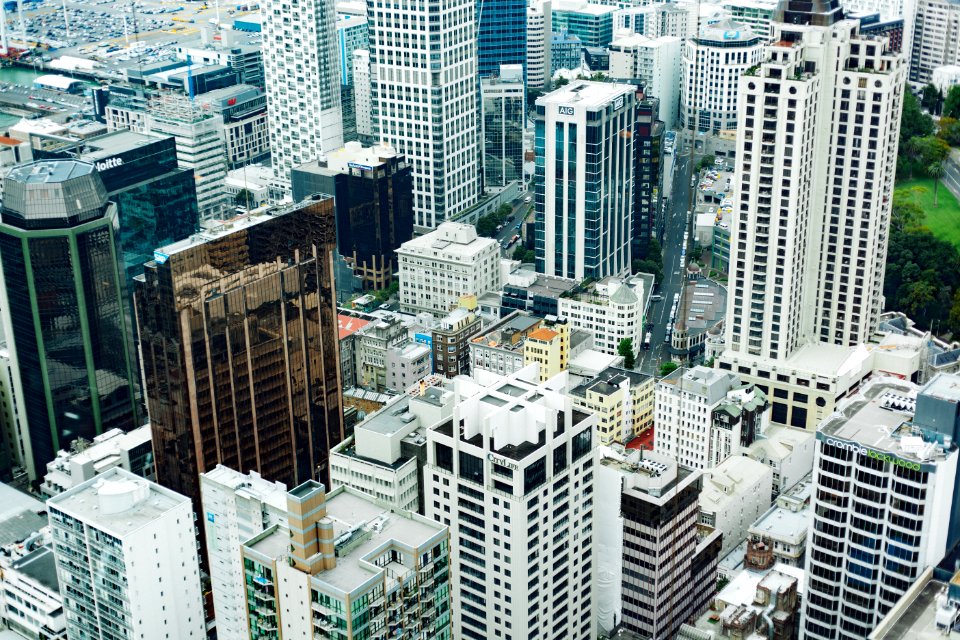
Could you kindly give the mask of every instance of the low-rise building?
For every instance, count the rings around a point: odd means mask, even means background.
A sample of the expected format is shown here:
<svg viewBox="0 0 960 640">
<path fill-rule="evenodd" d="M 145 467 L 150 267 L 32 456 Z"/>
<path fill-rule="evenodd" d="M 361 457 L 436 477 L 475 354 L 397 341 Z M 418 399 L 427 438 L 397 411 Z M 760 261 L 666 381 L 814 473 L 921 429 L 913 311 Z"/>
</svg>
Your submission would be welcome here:
<svg viewBox="0 0 960 640">
<path fill-rule="evenodd" d="M 744 541 L 748 534 L 749 527 L 769 508 L 772 483 L 772 473 L 770 469 L 758 462 L 743 456 L 732 456 L 715 468 L 704 472 L 703 489 L 699 497 L 700 522 L 720 530 L 724 537 L 721 557 L 725 556 Z"/>
<path fill-rule="evenodd" d="M 574 328 L 594 333 L 594 348 L 604 353 L 617 355 L 620 342 L 625 339 L 631 339 L 634 352 L 640 352 L 645 324 L 645 312 L 652 287 L 652 275 L 649 280 L 641 276 L 635 276 L 626 280 L 609 276 L 598 282 L 581 287 L 561 296 L 558 306 L 559 315 L 568 319 Z"/>
<path fill-rule="evenodd" d="M 386 389 L 399 394 L 432 373 L 432 366 L 431 349 L 423 344 L 412 342 L 407 342 L 403 344 L 391 346 L 386 353 Z"/>
<path fill-rule="evenodd" d="M 809 506 L 812 489 L 812 480 L 808 477 L 777 498 L 777 502 L 748 529 L 747 549 L 744 561 L 745 568 L 753 570 L 765 570 L 778 563 L 803 569 L 806 545 L 807 529 L 812 517 Z"/>
<path fill-rule="evenodd" d="M 310 480 L 288 492 L 286 520 L 243 542 L 239 552 L 243 558 L 250 637 L 283 639 L 333 637 L 333 632 L 344 640 L 389 636 L 442 640 L 451 637 L 449 533 L 447 527 L 416 514 L 395 510 L 350 487 L 340 487 L 327 494 L 323 484 Z"/>
<path fill-rule="evenodd" d="M 391 347 L 400 346 L 409 340 L 406 329 L 397 318 L 377 318 L 359 329 L 354 335 L 356 356 L 356 371 L 357 385 L 364 388 L 382 392 L 387 386 L 387 352 Z"/>
<path fill-rule="evenodd" d="M 524 347 L 526 336 L 540 327 L 543 322 L 543 318 L 520 311 L 514 311 L 502 319 L 471 339 L 469 344 L 471 371 L 483 370 L 500 375 L 511 375 L 524 367 Z"/>
<path fill-rule="evenodd" d="M 743 451 L 743 454 L 770 467 L 773 473 L 773 497 L 789 489 L 808 476 L 813 467 L 815 444 L 815 434 L 806 430 L 771 424 L 764 428 L 763 434 Z"/>
<path fill-rule="evenodd" d="M 528 334 L 524 343 L 524 364 L 537 363 L 539 367 L 540 382 L 544 382 L 567 369 L 570 355 L 571 331 L 570 324 L 563 318 L 559 318 L 549 322 Z"/>
<path fill-rule="evenodd" d="M 570 393 L 574 400 L 574 406 L 598 416 L 597 436 L 599 445 L 609 446 L 614 443 L 625 444 L 633 438 L 653 427 L 654 390 L 655 377 L 630 370 L 609 367 L 595 377 L 573 388 Z"/>
<path fill-rule="evenodd" d="M 344 390 L 358 385 L 357 370 L 357 351 L 355 334 L 370 322 L 368 320 L 343 313 L 338 313 L 338 333 L 340 356 L 341 377 Z"/>
<path fill-rule="evenodd" d="M 559 314 L 559 300 L 563 294 L 573 291 L 580 283 L 576 280 L 538 273 L 529 266 L 518 265 L 505 276 L 500 297 L 501 313 L 509 313 L 509 310 L 520 310 L 529 312 L 540 317 L 555 316 Z"/>
<path fill-rule="evenodd" d="M 470 339 L 481 330 L 482 324 L 479 316 L 463 307 L 456 309 L 442 319 L 432 332 L 432 344 L 434 373 L 451 378 L 461 374 L 467 374 L 470 370 Z"/>
<path fill-rule="evenodd" d="M 44 545 L 8 563 L 0 563 L 0 628 L 5 627 L 19 636 L 32 640 L 66 640 L 66 622 L 54 556 L 50 545 Z"/>
<path fill-rule="evenodd" d="M 118 467 L 148 479 L 154 479 L 154 465 L 150 425 L 145 425 L 128 432 L 115 428 L 95 437 L 92 443 L 84 441 L 74 441 L 70 451 L 58 451 L 56 459 L 46 464 L 47 471 L 40 488 L 41 494 L 46 497 L 53 497 L 112 468 Z"/>
</svg>

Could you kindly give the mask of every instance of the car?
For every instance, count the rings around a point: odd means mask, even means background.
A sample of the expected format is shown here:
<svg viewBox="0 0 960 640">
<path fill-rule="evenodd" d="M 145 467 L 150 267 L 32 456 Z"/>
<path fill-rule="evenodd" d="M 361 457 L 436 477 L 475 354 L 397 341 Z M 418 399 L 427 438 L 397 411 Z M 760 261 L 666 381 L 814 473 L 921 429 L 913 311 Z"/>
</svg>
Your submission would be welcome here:
<svg viewBox="0 0 960 640">
<path fill-rule="evenodd" d="M 651 300 L 655 302 L 658 302 L 664 300 L 663 296 L 659 294 L 656 294 L 651 296 Z"/>
<path fill-rule="evenodd" d="M 524 202 L 527 203 L 533 202 L 532 201 L 532 197 L 530 196 L 528 196 L 524 198 Z"/>
<path fill-rule="evenodd" d="M 518 230 L 522 228 L 522 221 L 521 223 L 517 223 L 514 228 Z"/>
</svg>

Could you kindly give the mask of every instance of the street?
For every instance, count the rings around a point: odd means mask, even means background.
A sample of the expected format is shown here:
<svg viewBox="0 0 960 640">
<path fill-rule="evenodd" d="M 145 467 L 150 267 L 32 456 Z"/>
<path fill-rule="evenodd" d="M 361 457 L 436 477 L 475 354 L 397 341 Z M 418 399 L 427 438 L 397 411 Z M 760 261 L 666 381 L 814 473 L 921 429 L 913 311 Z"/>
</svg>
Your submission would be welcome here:
<svg viewBox="0 0 960 640">
<path fill-rule="evenodd" d="M 516 228 L 517 224 L 528 218 L 532 220 L 532 201 L 529 203 L 523 201 L 527 196 L 532 198 L 533 192 L 530 190 L 521 193 L 515 201 L 511 202 L 513 209 L 510 219 L 510 221 L 506 222 L 503 229 L 495 234 L 494 238 L 501 243 L 501 247 L 505 246 L 513 236 L 521 234 L 521 230 Z M 521 239 L 517 243 L 502 249 L 503 257 L 511 258 L 515 248 L 518 244 L 523 244 Z M 529 210 L 529 215 L 522 218 L 520 214 Z"/>
<path fill-rule="evenodd" d="M 674 295 L 680 292 L 683 279 L 682 271 L 685 265 L 681 264 L 681 246 L 685 231 L 688 227 L 686 213 L 690 207 L 690 181 L 693 164 L 688 154 L 674 155 L 675 166 L 664 228 L 664 236 L 661 240 L 663 255 L 663 265 L 664 279 L 656 292 L 663 297 L 661 301 L 650 304 L 647 320 L 648 324 L 653 322 L 651 350 L 641 350 L 637 359 L 636 370 L 649 374 L 658 374 L 661 363 L 669 360 L 666 354 L 665 343 L 666 330 Z M 665 175 L 664 182 L 669 178 Z"/>
</svg>

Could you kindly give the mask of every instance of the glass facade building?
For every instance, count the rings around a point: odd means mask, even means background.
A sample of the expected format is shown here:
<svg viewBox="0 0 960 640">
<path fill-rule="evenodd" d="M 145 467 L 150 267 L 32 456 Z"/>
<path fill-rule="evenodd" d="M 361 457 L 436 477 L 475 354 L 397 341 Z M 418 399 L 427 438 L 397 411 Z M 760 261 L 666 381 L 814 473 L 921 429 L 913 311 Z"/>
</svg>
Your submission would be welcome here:
<svg viewBox="0 0 960 640">
<path fill-rule="evenodd" d="M 62 449 L 81 436 L 88 440 L 113 427 L 127 431 L 142 424 L 136 400 L 136 381 L 131 329 L 128 325 L 126 287 L 122 272 L 117 211 L 93 165 L 71 160 L 34 162 L 15 168 L 6 176 L 0 230 L 0 255 L 7 298 L 9 336 L 18 365 L 24 425 L 29 446 L 33 478 Z"/>
<path fill-rule="evenodd" d="M 158 482 L 200 503 L 198 475 L 222 464 L 243 473 L 256 469 L 265 478 L 292 486 L 310 478 L 327 478 L 328 451 L 344 438 L 333 269 L 335 230 L 333 198 L 321 197 L 285 208 L 236 218 L 183 241 L 158 249 L 136 282 L 136 304 L 145 379 L 145 392 L 151 420 Z"/>
<path fill-rule="evenodd" d="M 523 81 L 523 69 L 518 66 L 503 66 L 498 78 L 483 79 L 481 83 L 484 162 L 484 185 L 488 188 L 502 187 L 510 182 L 523 179 L 523 135 L 526 97 Z"/>
<path fill-rule="evenodd" d="M 479 29 L 477 38 L 478 58 L 478 68 L 480 77 L 492 77 L 497 75 L 501 65 L 510 64 L 522 65 L 525 73 L 527 60 L 527 3 L 523 0 L 477 0 L 477 11 Z"/>
<path fill-rule="evenodd" d="M 632 256 L 634 260 L 645 258 L 648 254 L 650 239 L 658 237 L 663 233 L 663 218 L 660 205 L 662 156 L 664 128 L 664 123 L 658 119 L 659 107 L 659 99 L 637 93 L 637 115 L 634 144 L 635 159 L 634 176 L 634 219 Z"/>
</svg>

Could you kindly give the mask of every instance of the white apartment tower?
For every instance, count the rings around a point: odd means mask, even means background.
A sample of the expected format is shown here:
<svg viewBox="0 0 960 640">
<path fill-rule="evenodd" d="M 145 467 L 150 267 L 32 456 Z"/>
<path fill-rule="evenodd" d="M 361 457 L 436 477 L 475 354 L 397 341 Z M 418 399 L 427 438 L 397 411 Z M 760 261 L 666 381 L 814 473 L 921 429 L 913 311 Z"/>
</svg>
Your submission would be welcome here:
<svg viewBox="0 0 960 640">
<path fill-rule="evenodd" d="M 774 43 L 764 48 L 763 62 L 741 78 L 738 102 L 737 168 L 734 181 L 738 204 L 731 230 L 731 257 L 724 360 L 785 360 L 807 342 L 849 346 L 865 342 L 876 327 L 883 300 L 882 291 L 901 106 L 906 67 L 903 56 L 890 52 L 886 38 L 859 36 L 857 21 L 845 20 L 838 0 L 819 0 L 813 4 L 788 1 L 780 5 L 772 25 Z"/>
<path fill-rule="evenodd" d="M 343 122 L 340 92 L 340 54 L 337 40 L 335 3 L 318 0 L 268 0 L 262 4 L 263 25 L 264 75 L 268 109 L 268 120 L 271 139 L 271 154 L 275 177 L 280 185 L 289 188 L 290 171 L 293 167 L 316 160 L 321 154 L 343 146 Z"/>
<path fill-rule="evenodd" d="M 370 73 L 373 90 L 373 119 L 379 143 L 391 146 L 406 156 L 413 168 L 415 230 L 431 230 L 447 219 L 475 204 L 481 190 L 476 19 L 477 3 L 473 0 L 400 0 L 387 3 L 370 3 L 368 12 Z"/>
<path fill-rule="evenodd" d="M 540 640 L 544 639 L 585 640 L 596 637 L 592 591 L 593 521 L 593 435 L 597 417 L 574 409 L 570 398 L 565 395 L 566 373 L 539 384 L 537 366 L 531 365 L 508 377 L 490 375 L 488 386 L 463 377 L 457 380 L 452 414 L 427 430 L 427 462 L 424 468 L 424 496 L 426 515 L 450 527 L 454 577 L 454 637 L 466 640 Z"/>
<path fill-rule="evenodd" d="M 683 44 L 682 40 L 675 36 L 664 36 L 653 38 L 640 34 L 629 34 L 622 32 L 610 43 L 609 50 L 610 62 L 609 74 L 613 79 L 624 80 L 636 79 L 641 81 L 646 95 L 659 98 L 658 119 L 664 122 L 665 129 L 673 129 L 678 116 L 679 97 L 681 76 L 681 55 Z"/>
<path fill-rule="evenodd" d="M 535 141 L 536 163 L 534 182 L 535 198 L 536 270 L 540 273 L 579 280 L 628 274 L 631 267 L 631 237 L 633 222 L 634 150 L 632 132 L 636 119 L 636 88 L 631 85 L 577 80 L 537 99 Z"/>
<path fill-rule="evenodd" d="M 190 499 L 121 469 L 115 468 L 50 499 L 47 503 L 58 576 L 67 622 L 68 637 L 101 640 L 122 638 L 202 640 L 206 635 L 193 510 Z"/>
<path fill-rule="evenodd" d="M 243 565 L 240 549 L 242 543 L 277 524 L 286 522 L 286 487 L 283 483 L 266 481 L 255 471 L 244 474 L 219 464 L 215 469 L 200 475 L 201 496 L 209 571 L 213 593 L 213 600 L 218 636 L 224 638 L 249 638 L 246 606 L 247 602 Z"/>
<path fill-rule="evenodd" d="M 552 77 L 551 60 L 551 41 L 552 37 L 551 14 L 551 0 L 540 2 L 533 0 L 527 8 L 527 85 L 532 88 L 543 88 Z"/>
<path fill-rule="evenodd" d="M 353 69 L 353 80 L 357 133 L 361 141 L 373 141 L 374 128 L 371 116 L 372 108 L 372 89 L 370 71 L 370 60 L 369 51 L 365 49 L 354 50 L 352 59 Z"/>
<path fill-rule="evenodd" d="M 904 43 L 912 43 L 912 54 L 910 62 L 910 82 L 918 86 L 931 82 L 934 70 L 940 67 L 960 64 L 960 4 L 946 0 L 917 0 L 912 40 L 904 39 Z"/>
</svg>

